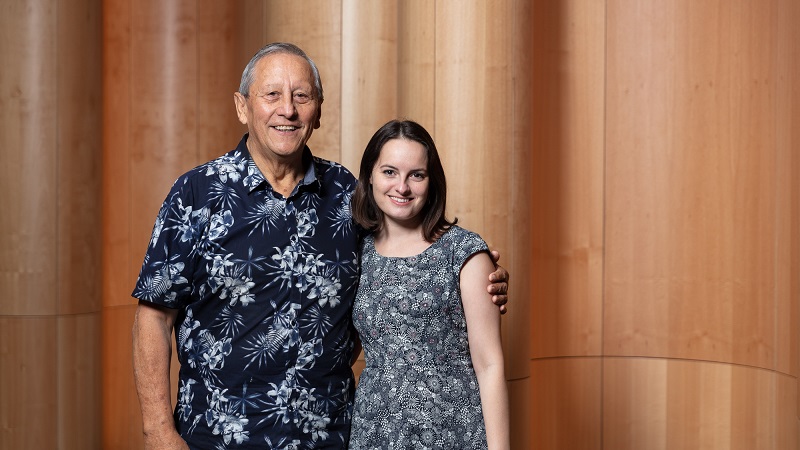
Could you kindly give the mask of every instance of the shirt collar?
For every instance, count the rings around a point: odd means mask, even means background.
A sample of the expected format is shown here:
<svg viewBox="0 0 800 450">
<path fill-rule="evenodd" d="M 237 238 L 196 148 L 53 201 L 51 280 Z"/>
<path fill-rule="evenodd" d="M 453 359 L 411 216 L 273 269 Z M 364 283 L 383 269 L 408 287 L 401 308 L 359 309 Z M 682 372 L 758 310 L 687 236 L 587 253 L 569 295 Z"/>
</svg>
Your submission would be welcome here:
<svg viewBox="0 0 800 450">
<path fill-rule="evenodd" d="M 271 187 L 268 182 L 255 163 L 246 145 L 249 133 L 245 133 L 235 151 L 241 152 L 246 162 L 245 167 L 246 173 L 242 174 L 249 193 L 262 188 Z M 312 190 L 320 188 L 321 184 L 319 177 L 318 168 L 314 158 L 308 146 L 305 146 L 303 150 L 302 161 L 306 171 L 304 176 L 299 185 L 299 190 L 308 189 Z"/>
</svg>

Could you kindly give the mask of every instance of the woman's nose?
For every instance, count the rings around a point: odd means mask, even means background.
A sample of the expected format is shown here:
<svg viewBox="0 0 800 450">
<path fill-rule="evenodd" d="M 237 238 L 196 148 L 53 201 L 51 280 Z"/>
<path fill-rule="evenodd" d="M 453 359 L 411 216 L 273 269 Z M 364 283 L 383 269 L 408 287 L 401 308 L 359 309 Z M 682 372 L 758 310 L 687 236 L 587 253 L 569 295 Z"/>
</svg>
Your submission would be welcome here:
<svg viewBox="0 0 800 450">
<path fill-rule="evenodd" d="M 403 194 L 407 194 L 410 190 L 410 188 L 406 180 L 401 178 L 398 182 L 398 184 L 396 187 L 397 192 Z"/>
</svg>

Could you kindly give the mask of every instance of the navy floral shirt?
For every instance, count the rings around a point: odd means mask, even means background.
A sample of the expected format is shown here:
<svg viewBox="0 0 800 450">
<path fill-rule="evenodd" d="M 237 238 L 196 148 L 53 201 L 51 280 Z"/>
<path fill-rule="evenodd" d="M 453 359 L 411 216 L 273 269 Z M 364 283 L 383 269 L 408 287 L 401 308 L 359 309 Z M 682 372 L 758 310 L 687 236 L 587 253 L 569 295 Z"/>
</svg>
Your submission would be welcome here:
<svg viewBox="0 0 800 450">
<path fill-rule="evenodd" d="M 213 449 L 275 448 L 346 448 L 349 434 L 354 383 L 350 362 L 354 343 L 350 314 L 358 280 L 358 230 L 350 214 L 350 199 L 357 180 L 339 164 L 313 157 L 308 147 L 304 151 L 305 177 L 287 199 L 273 191 L 246 149 L 246 134 L 234 151 L 187 172 L 175 182 L 159 212 L 133 296 L 141 300 L 180 310 L 176 327 L 177 352 L 181 364 L 175 417 L 177 429 L 192 448 Z"/>
</svg>

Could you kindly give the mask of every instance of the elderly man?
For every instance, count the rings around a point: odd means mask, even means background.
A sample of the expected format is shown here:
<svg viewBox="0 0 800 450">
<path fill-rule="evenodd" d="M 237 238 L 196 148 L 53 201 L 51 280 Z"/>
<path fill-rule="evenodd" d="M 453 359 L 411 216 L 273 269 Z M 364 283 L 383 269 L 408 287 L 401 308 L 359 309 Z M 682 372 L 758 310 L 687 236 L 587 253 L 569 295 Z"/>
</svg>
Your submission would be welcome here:
<svg viewBox="0 0 800 450">
<path fill-rule="evenodd" d="M 351 327 L 351 308 L 359 275 L 357 245 L 360 231 L 351 219 L 349 201 L 357 180 L 339 164 L 314 157 L 305 144 L 319 125 L 323 92 L 317 68 L 302 50 L 291 44 L 275 43 L 262 48 L 245 68 L 239 91 L 234 96 L 238 119 L 249 128 L 236 149 L 179 177 L 160 209 L 133 296 L 139 299 L 133 331 L 135 380 L 142 410 L 146 449 L 347 448 L 354 381 L 351 365 L 357 339 Z M 171 408 L 169 372 L 172 330 L 176 333 L 176 350 L 181 364 L 176 408 Z M 499 281 L 489 286 L 497 304 L 506 302 L 507 273 L 501 267 L 491 277 Z"/>
</svg>

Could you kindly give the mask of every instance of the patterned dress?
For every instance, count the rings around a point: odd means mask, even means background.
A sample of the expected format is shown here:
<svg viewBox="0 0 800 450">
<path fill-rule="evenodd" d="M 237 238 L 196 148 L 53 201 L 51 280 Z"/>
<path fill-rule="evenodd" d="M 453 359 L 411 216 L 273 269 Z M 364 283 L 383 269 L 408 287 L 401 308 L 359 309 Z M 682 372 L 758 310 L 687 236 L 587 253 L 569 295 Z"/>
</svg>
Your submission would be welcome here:
<svg viewBox="0 0 800 450">
<path fill-rule="evenodd" d="M 420 254 L 412 257 L 383 257 L 376 252 L 372 235 L 362 241 L 362 271 L 353 311 L 353 320 L 364 347 L 366 364 L 357 387 L 349 449 L 397 449 L 401 448 L 458 449 L 484 449 L 487 445 L 477 379 L 471 362 L 466 325 L 459 285 L 460 270 L 467 259 L 475 253 L 488 250 L 487 245 L 478 235 L 453 225 L 441 238 Z"/>
</svg>

